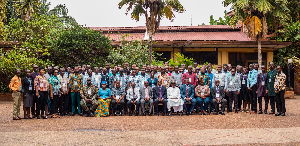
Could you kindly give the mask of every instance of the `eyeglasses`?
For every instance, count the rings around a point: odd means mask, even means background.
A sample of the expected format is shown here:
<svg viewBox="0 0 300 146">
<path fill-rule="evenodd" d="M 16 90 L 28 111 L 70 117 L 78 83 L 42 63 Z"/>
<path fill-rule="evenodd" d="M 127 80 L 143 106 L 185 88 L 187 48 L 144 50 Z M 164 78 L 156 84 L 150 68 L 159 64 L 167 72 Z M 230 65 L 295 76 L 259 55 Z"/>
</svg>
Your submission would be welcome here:
<svg viewBox="0 0 300 146">
<path fill-rule="evenodd" d="M 90 81 L 92 80 L 88 80 L 86 81 Z"/>
<path fill-rule="evenodd" d="M 55 72 L 53 73 L 57 73 L 59 72 Z"/>
</svg>

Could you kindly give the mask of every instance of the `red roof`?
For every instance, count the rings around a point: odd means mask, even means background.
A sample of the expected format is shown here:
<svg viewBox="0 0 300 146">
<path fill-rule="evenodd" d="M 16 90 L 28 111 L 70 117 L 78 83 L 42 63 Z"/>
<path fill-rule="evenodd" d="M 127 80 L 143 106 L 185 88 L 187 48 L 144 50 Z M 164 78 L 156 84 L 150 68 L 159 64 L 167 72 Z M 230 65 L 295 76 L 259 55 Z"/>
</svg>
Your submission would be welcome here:
<svg viewBox="0 0 300 146">
<path fill-rule="evenodd" d="M 188 40 L 199 41 L 251 41 L 251 39 L 247 37 L 247 35 L 241 31 L 241 27 L 237 26 L 235 29 L 230 26 L 226 25 L 203 25 L 199 26 L 161 26 L 155 34 L 153 40 L 158 41 L 184 41 Z M 109 36 L 112 41 L 121 41 L 121 34 L 125 35 L 128 34 L 132 35 L 125 38 L 127 41 L 136 40 L 143 40 L 145 36 L 146 26 L 139 26 L 137 27 L 91 27 L 89 28 L 98 31 L 102 31 L 105 36 Z"/>
<path fill-rule="evenodd" d="M 247 37 L 247 35 L 242 32 L 177 32 L 175 33 L 156 33 L 153 40 L 158 41 L 173 41 L 188 40 L 192 40 L 211 41 L 251 41 L 251 39 Z M 132 33 L 131 36 L 127 36 L 125 39 L 128 41 L 131 41 L 132 39 L 137 40 L 143 40 L 145 35 L 145 33 Z M 104 34 L 105 36 L 109 36 L 111 40 L 116 41 L 121 41 L 121 34 Z"/>
</svg>

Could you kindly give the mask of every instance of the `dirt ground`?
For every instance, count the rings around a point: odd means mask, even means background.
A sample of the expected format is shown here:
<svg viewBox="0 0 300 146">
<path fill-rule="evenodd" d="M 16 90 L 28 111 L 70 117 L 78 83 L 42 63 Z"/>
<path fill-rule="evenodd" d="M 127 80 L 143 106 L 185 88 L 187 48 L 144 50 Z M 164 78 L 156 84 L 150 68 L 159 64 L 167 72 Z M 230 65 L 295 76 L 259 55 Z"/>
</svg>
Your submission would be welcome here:
<svg viewBox="0 0 300 146">
<path fill-rule="evenodd" d="M 173 113 L 172 117 L 164 116 L 145 116 L 113 116 L 97 118 L 98 117 L 65 116 L 58 119 L 39 119 L 12 121 L 12 102 L 0 101 L 0 137 L 1 145 L 225 145 L 300 145 L 300 96 L 293 99 L 286 99 L 286 104 L 287 112 L 285 117 L 276 117 L 273 115 L 263 115 L 244 113 L 229 113 L 224 116 L 220 115 L 205 115 L 180 116 Z M 23 110 L 21 110 L 21 117 L 23 117 Z"/>
</svg>

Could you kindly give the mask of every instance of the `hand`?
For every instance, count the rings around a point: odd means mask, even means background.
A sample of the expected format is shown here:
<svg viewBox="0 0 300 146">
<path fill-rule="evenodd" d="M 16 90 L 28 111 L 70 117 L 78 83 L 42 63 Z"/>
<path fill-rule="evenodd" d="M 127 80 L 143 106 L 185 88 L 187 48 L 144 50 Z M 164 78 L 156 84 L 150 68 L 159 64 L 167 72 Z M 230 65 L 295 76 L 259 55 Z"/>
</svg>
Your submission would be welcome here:
<svg viewBox="0 0 300 146">
<path fill-rule="evenodd" d="M 248 90 L 251 91 L 251 88 L 249 87 L 248 86 Z"/>
<path fill-rule="evenodd" d="M 61 97 L 61 93 L 60 92 L 59 97 Z"/>
<path fill-rule="evenodd" d="M 240 91 L 237 91 L 238 96 L 240 93 Z"/>
<path fill-rule="evenodd" d="M 78 91 L 79 90 L 75 89 L 75 93 L 78 93 Z"/>
<path fill-rule="evenodd" d="M 22 91 L 19 89 L 15 91 L 20 92 Z"/>
<path fill-rule="evenodd" d="M 53 93 L 51 93 L 50 96 L 51 99 L 53 99 Z"/>
<path fill-rule="evenodd" d="M 131 103 L 134 104 L 134 103 L 131 99 Z"/>
<path fill-rule="evenodd" d="M 224 92 L 226 92 L 226 89 L 224 89 Z"/>
<path fill-rule="evenodd" d="M 39 92 L 36 92 L 36 97 L 40 96 L 39 95 Z"/>
<path fill-rule="evenodd" d="M 221 101 L 221 99 L 219 98 L 217 98 L 218 103 L 222 102 Z"/>
<path fill-rule="evenodd" d="M 258 91 L 256 91 L 256 94 L 258 94 Z"/>
<path fill-rule="evenodd" d="M 26 95 L 24 95 L 24 98 L 26 98 Z"/>
<path fill-rule="evenodd" d="M 268 90 L 266 90 L 266 94 L 268 94 Z"/>
<path fill-rule="evenodd" d="M 135 105 L 137 101 L 134 101 L 134 103 Z"/>
</svg>

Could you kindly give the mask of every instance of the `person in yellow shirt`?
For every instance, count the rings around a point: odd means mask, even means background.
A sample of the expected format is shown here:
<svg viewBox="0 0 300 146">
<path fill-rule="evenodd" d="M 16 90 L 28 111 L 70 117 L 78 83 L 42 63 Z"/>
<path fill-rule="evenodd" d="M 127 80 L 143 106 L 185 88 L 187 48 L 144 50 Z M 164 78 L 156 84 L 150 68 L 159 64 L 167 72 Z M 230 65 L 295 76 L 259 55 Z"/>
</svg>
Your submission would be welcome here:
<svg viewBox="0 0 300 146">
<path fill-rule="evenodd" d="M 21 79 L 20 77 L 21 71 L 18 69 L 17 68 L 15 76 L 12 78 L 10 83 L 9 86 L 10 89 L 13 90 L 12 96 L 14 101 L 13 108 L 13 120 L 21 120 L 20 115 L 21 98 L 21 94 L 22 88 Z"/>
</svg>

